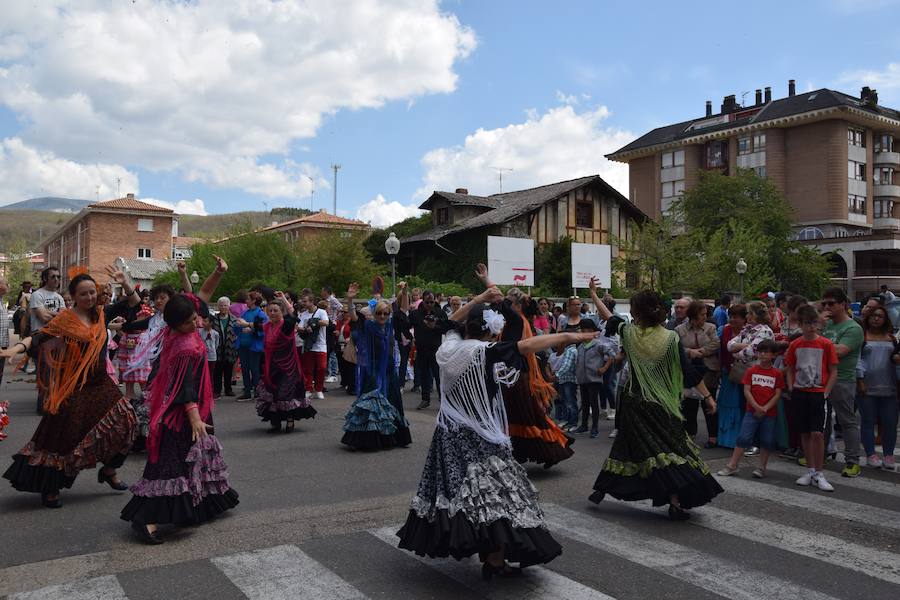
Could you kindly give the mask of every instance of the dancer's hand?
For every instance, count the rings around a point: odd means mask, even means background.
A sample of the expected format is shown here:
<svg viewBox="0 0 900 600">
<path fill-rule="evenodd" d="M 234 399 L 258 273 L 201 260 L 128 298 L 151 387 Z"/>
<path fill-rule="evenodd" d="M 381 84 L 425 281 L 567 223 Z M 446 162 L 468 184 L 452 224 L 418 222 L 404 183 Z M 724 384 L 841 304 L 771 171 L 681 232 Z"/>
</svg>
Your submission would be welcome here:
<svg viewBox="0 0 900 600">
<path fill-rule="evenodd" d="M 186 272 L 186 264 L 185 262 L 180 260 L 176 262 L 176 266 L 178 271 L 181 272 Z"/>
<path fill-rule="evenodd" d="M 713 415 L 717 413 L 717 402 L 713 399 L 709 399 L 707 402 L 708 407 L 704 409 L 705 414 Z"/>
<path fill-rule="evenodd" d="M 488 277 L 488 269 L 486 265 L 482 263 L 478 263 L 476 266 L 475 274 L 481 281 L 485 281 Z"/>
<path fill-rule="evenodd" d="M 124 317 L 119 316 L 110 321 L 106 327 L 112 331 L 120 331 L 124 325 L 125 321 Z"/>
<path fill-rule="evenodd" d="M 192 441 L 196 442 L 208 436 L 209 435 L 208 430 L 210 430 L 214 427 L 205 423 L 198 418 L 195 423 L 193 420 L 191 424 L 192 432 Z"/>
<path fill-rule="evenodd" d="M 226 261 L 217 255 L 213 255 L 216 261 L 216 266 L 215 271 L 219 273 L 223 273 L 227 272 L 228 268 Z"/>
</svg>

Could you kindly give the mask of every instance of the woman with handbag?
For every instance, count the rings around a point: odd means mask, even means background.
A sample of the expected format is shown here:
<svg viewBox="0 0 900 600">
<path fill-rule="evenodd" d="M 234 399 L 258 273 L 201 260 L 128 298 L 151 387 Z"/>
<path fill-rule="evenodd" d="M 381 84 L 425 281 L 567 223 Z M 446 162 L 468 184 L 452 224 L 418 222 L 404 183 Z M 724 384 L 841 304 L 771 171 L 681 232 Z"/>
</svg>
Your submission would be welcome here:
<svg viewBox="0 0 900 600">
<path fill-rule="evenodd" d="M 688 321 L 674 328 L 679 336 L 687 357 L 696 371 L 702 376 L 710 395 L 715 397 L 718 385 L 720 367 L 719 352 L 719 340 L 714 323 L 707 322 L 708 308 L 702 301 L 693 300 L 687 308 Z M 697 413 L 702 399 L 694 387 L 685 389 L 681 407 L 685 422 L 685 429 L 692 439 L 697 435 Z M 704 411 L 708 438 L 705 448 L 712 448 L 717 446 L 718 424 L 716 414 Z"/>
<path fill-rule="evenodd" d="M 747 369 L 756 363 L 757 357 L 757 346 L 765 339 L 774 339 L 774 334 L 769 326 L 770 315 L 767 307 L 763 302 L 754 301 L 746 304 L 746 324 L 739 333 L 730 339 L 726 345 L 727 352 L 732 356 L 732 362 L 728 374 L 728 381 L 737 388 L 740 397 L 737 408 L 739 413 L 734 439 L 730 440 L 731 446 L 727 446 L 721 439 L 722 433 L 720 427 L 720 446 L 732 447 L 736 440 L 737 429 L 739 430 L 745 407 L 741 382 Z M 752 448 L 746 454 L 751 455 L 755 453 Z M 724 417 L 720 413 L 720 424 Z"/>
</svg>

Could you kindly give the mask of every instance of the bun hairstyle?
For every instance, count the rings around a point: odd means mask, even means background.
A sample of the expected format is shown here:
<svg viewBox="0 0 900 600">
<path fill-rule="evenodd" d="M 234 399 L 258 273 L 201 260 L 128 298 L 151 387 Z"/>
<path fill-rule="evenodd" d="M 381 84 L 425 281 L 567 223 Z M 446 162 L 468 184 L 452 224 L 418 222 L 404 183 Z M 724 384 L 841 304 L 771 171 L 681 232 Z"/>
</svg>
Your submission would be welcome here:
<svg viewBox="0 0 900 600">
<path fill-rule="evenodd" d="M 181 325 L 193 317 L 197 312 L 194 302 L 189 298 L 181 294 L 175 294 L 167 303 L 164 309 L 163 314 L 164 320 L 169 327 L 174 329 Z"/>
<path fill-rule="evenodd" d="M 658 326 L 665 322 L 668 316 L 668 309 L 662 297 L 657 292 L 650 290 L 643 290 L 633 295 L 631 299 L 631 312 L 638 325 L 642 327 L 647 327 Z"/>
<path fill-rule="evenodd" d="M 484 312 L 485 308 L 483 304 L 479 304 L 472 308 L 465 323 L 465 337 L 468 339 L 481 339 L 485 334 L 488 329 L 487 323 L 484 317 Z"/>
</svg>

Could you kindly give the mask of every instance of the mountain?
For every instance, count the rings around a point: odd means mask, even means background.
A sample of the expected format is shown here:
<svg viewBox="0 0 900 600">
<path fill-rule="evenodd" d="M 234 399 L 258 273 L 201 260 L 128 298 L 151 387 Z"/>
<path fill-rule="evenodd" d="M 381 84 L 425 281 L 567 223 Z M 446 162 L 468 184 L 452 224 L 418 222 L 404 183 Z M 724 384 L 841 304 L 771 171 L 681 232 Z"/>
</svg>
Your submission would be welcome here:
<svg viewBox="0 0 900 600">
<path fill-rule="evenodd" d="M 93 201 L 87 200 L 53 197 L 41 197 L 26 200 L 7 205 L 0 206 L 0 210 L 36 210 L 75 214 Z"/>
</svg>

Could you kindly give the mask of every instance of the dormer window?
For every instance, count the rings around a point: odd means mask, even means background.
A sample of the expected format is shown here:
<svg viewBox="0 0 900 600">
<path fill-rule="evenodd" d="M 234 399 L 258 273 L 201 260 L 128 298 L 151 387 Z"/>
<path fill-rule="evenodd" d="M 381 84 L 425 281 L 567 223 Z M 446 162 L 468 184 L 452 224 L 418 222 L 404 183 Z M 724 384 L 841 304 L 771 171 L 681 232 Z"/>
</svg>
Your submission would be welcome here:
<svg viewBox="0 0 900 600">
<path fill-rule="evenodd" d="M 449 223 L 449 207 L 444 207 L 437 210 L 437 225 L 441 225 Z"/>
</svg>

